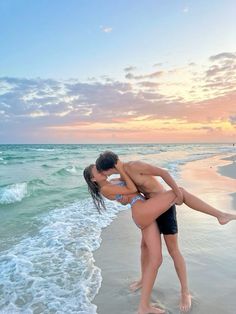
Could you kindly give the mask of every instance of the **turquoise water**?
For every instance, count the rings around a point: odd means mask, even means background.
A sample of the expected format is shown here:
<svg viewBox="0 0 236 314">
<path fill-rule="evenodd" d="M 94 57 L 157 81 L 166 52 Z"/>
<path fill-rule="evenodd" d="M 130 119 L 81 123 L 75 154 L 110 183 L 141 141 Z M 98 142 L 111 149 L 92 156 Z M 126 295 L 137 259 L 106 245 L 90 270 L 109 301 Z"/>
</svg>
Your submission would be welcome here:
<svg viewBox="0 0 236 314">
<path fill-rule="evenodd" d="M 229 144 L 161 144 L 126 144 L 124 145 L 0 145 L 0 274 L 1 278 L 0 291 L 0 311 L 18 313 L 96 313 L 96 307 L 92 302 L 100 286 L 102 278 L 99 267 L 94 266 L 93 251 L 99 247 L 101 240 L 100 235 L 101 229 L 110 224 L 120 210 L 126 209 L 112 201 L 107 203 L 108 211 L 102 216 L 97 213 L 89 197 L 82 175 L 84 167 L 94 162 L 99 153 L 105 150 L 111 150 L 117 153 L 122 160 L 142 160 L 168 169 L 176 179 L 179 175 L 179 166 L 190 161 L 226 153 L 234 153 L 234 147 Z"/>
</svg>

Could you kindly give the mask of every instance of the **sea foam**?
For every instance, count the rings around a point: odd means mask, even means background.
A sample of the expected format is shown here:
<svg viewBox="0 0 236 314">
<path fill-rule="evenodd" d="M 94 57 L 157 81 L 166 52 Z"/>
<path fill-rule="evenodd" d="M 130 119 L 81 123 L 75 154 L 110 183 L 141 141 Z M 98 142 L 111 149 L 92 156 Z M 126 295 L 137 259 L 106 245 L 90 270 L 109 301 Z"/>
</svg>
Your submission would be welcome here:
<svg viewBox="0 0 236 314">
<path fill-rule="evenodd" d="M 17 202 L 20 202 L 27 194 L 27 183 L 25 182 L 21 183 L 17 183 L 5 186 L 0 188 L 0 204 L 9 204 Z"/>
<path fill-rule="evenodd" d="M 53 312 L 60 314 L 64 313 L 91 314 L 97 313 L 97 307 L 92 302 L 100 287 L 102 279 L 100 269 L 95 265 L 95 261 L 93 255 L 93 251 L 99 247 L 101 242 L 101 229 L 110 224 L 120 210 L 126 207 L 111 202 L 107 202 L 107 210 L 101 216 L 94 207 L 91 200 L 84 200 L 73 204 L 67 207 L 53 210 L 48 214 L 43 216 L 41 220 L 42 227 L 35 236 L 26 238 L 7 251 L 3 251 L 0 256 L 1 289 L 0 298 L 0 313 L 7 313 L 11 311 L 14 313 L 43 313 L 48 314 Z"/>
</svg>

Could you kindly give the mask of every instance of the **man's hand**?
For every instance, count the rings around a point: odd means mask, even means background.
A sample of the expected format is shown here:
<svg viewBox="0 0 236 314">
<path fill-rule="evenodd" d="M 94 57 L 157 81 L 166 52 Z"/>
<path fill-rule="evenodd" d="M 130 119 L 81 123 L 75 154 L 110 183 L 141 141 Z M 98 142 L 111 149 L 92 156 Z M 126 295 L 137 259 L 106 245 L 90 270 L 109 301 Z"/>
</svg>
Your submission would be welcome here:
<svg viewBox="0 0 236 314">
<path fill-rule="evenodd" d="M 179 189 L 178 193 L 177 194 L 174 190 L 175 195 L 176 193 L 177 198 L 175 200 L 175 204 L 178 205 L 182 205 L 184 201 L 183 194 L 181 190 Z"/>
<path fill-rule="evenodd" d="M 115 168 L 119 171 L 121 168 L 123 171 L 123 164 L 118 158 L 117 164 L 116 162 Z"/>
</svg>

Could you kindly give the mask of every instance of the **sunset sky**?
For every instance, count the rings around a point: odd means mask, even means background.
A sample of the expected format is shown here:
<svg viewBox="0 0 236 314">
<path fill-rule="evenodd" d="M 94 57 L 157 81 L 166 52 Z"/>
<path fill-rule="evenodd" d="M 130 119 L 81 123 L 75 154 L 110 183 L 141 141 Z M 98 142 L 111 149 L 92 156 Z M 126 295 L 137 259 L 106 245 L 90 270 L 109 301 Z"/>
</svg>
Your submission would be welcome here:
<svg viewBox="0 0 236 314">
<path fill-rule="evenodd" d="M 117 143 L 150 142 L 154 143 L 167 142 L 236 142 L 236 2 L 232 0 L 219 1 L 131 0 L 92 0 L 0 0 L 0 11 L 1 46 L 0 53 L 0 143 Z"/>
</svg>

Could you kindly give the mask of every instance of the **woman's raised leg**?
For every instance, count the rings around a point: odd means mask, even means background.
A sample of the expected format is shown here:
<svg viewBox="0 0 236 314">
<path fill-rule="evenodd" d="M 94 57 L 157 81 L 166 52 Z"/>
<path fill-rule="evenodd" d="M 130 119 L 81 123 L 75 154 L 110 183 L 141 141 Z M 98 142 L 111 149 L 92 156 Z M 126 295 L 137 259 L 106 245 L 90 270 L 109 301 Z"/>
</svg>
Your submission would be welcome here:
<svg viewBox="0 0 236 314">
<path fill-rule="evenodd" d="M 148 200 L 142 201 L 137 201 L 132 207 L 132 216 L 136 224 L 142 229 L 146 227 L 151 224 L 154 220 L 167 210 L 175 201 L 176 197 L 175 193 L 171 190 L 160 193 Z M 188 192 L 184 189 L 180 187 L 182 191 L 185 204 L 191 208 L 197 211 L 213 216 L 217 218 L 220 224 L 225 224 L 232 220 L 236 220 L 236 214 L 234 214 L 223 212 L 213 207 L 192 194 Z"/>
<path fill-rule="evenodd" d="M 132 207 L 132 216 L 136 224 L 140 226 L 141 230 L 142 229 L 148 226 L 158 217 L 163 213 L 169 209 L 171 205 L 175 203 L 176 196 L 172 189 L 161 193 L 149 199 L 144 201 L 140 200 L 135 203 Z"/>
<path fill-rule="evenodd" d="M 213 207 L 200 199 L 183 188 L 181 186 L 180 188 L 182 191 L 184 199 L 184 203 L 191 208 L 197 211 L 213 216 L 217 218 L 220 224 L 225 224 L 232 220 L 236 220 L 236 214 L 234 214 L 223 212 Z"/>
</svg>

